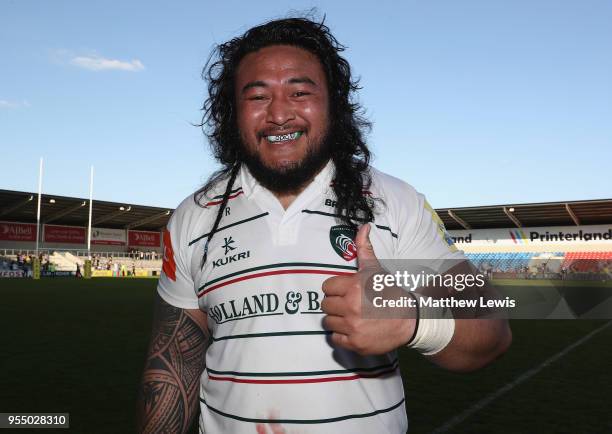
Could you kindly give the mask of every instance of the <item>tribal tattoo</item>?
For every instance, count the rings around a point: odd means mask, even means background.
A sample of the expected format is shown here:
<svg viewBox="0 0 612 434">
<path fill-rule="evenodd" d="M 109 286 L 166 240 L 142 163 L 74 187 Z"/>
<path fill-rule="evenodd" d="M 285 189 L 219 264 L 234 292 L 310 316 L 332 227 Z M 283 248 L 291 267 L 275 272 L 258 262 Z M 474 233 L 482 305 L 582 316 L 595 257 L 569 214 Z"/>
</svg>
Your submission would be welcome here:
<svg viewBox="0 0 612 434">
<path fill-rule="evenodd" d="M 189 428 L 197 411 L 199 380 L 205 366 L 205 354 L 209 341 L 205 313 L 198 310 L 189 310 L 173 307 L 157 296 L 151 339 L 141 385 L 138 406 L 138 428 L 140 433 L 185 433 Z"/>
</svg>

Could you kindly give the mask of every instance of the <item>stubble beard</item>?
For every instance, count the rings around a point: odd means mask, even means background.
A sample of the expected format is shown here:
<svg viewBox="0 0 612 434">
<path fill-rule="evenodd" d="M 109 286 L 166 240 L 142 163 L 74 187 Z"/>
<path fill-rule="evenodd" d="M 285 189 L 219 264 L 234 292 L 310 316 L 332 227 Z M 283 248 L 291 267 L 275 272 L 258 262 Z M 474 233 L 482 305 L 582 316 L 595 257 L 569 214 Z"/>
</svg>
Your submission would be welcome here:
<svg viewBox="0 0 612 434">
<path fill-rule="evenodd" d="M 252 175 L 262 186 L 275 193 L 280 194 L 290 194 L 300 192 L 304 187 L 310 183 L 330 159 L 330 142 L 329 144 L 330 135 L 328 129 L 325 134 L 314 142 L 308 144 L 308 149 L 306 154 L 301 160 L 288 163 L 279 167 L 271 167 L 263 162 L 258 152 L 252 152 L 240 137 L 240 144 L 242 152 L 242 160 L 249 170 Z"/>
</svg>

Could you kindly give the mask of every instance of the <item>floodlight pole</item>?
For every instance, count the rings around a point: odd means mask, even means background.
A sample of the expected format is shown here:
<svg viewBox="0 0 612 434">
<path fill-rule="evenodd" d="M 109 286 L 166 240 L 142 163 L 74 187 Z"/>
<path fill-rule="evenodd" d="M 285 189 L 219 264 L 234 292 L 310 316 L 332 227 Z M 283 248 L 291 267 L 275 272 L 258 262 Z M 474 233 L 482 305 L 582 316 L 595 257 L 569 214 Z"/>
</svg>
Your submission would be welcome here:
<svg viewBox="0 0 612 434">
<path fill-rule="evenodd" d="M 93 188 L 94 168 L 95 167 L 91 166 L 90 175 L 90 183 L 89 206 L 88 230 L 87 244 L 88 256 L 91 261 L 91 237 L 92 215 L 92 208 Z"/>
<path fill-rule="evenodd" d="M 37 216 L 36 244 L 36 257 L 38 257 L 39 249 L 40 227 L 41 202 L 42 187 L 43 165 L 43 159 L 41 156 L 39 164 L 39 174 L 38 193 Z"/>
</svg>

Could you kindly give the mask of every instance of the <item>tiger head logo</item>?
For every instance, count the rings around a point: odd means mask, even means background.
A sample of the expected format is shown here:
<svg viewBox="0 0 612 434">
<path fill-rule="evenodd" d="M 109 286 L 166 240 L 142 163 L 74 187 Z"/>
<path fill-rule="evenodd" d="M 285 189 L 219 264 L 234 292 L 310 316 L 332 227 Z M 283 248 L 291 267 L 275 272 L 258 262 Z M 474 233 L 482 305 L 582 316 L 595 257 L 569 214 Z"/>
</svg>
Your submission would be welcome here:
<svg viewBox="0 0 612 434">
<path fill-rule="evenodd" d="M 351 261 L 357 257 L 357 248 L 354 241 L 356 234 L 355 229 L 347 225 L 338 225 L 330 228 L 330 242 L 335 252 L 346 261 Z"/>
</svg>

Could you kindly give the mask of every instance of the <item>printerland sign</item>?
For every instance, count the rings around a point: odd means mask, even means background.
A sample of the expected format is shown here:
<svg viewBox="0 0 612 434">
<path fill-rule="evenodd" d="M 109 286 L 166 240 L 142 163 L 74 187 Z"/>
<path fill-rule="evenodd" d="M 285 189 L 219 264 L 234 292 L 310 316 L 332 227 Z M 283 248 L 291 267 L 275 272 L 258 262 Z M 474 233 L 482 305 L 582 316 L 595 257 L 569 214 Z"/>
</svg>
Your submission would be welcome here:
<svg viewBox="0 0 612 434">
<path fill-rule="evenodd" d="M 480 245 L 484 246 L 494 244 L 512 246 L 516 245 L 551 244 L 564 244 L 580 242 L 580 243 L 599 244 L 604 248 L 612 248 L 612 226 L 606 225 L 590 225 L 588 226 L 523 228 L 493 229 L 451 230 L 449 232 L 455 243 L 459 244 L 476 246 Z"/>
<path fill-rule="evenodd" d="M 36 241 L 36 225 L 34 224 L 19 223 L 7 222 L 0 222 L 0 240 L 5 241 L 17 241 L 26 242 L 30 241 L 32 242 Z"/>
<path fill-rule="evenodd" d="M 140 247 L 160 247 L 161 241 L 160 232 L 138 231 L 128 231 L 128 242 L 129 246 Z"/>
</svg>

